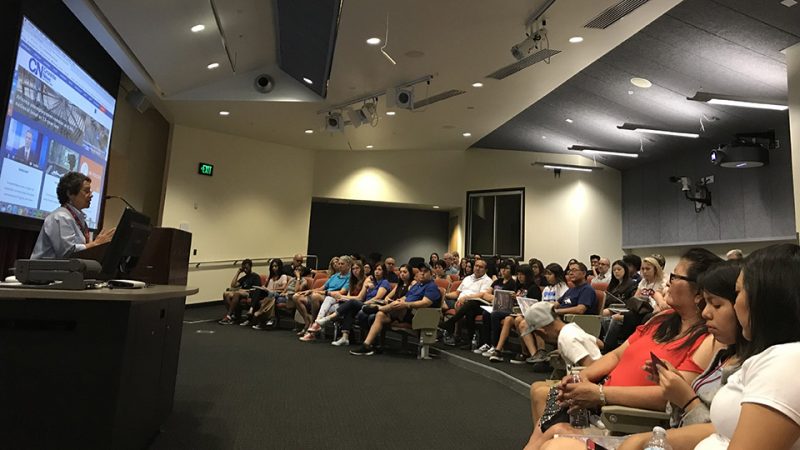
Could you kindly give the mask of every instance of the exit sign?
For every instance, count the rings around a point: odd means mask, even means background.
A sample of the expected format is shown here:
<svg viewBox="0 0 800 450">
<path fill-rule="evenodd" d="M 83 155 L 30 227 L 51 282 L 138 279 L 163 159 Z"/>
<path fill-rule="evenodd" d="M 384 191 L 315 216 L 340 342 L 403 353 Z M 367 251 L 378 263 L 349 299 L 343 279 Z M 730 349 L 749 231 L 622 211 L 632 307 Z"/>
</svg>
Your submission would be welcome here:
<svg viewBox="0 0 800 450">
<path fill-rule="evenodd" d="M 204 163 L 199 163 L 198 172 L 199 174 L 208 176 L 212 176 L 214 167 L 212 164 Z"/>
</svg>

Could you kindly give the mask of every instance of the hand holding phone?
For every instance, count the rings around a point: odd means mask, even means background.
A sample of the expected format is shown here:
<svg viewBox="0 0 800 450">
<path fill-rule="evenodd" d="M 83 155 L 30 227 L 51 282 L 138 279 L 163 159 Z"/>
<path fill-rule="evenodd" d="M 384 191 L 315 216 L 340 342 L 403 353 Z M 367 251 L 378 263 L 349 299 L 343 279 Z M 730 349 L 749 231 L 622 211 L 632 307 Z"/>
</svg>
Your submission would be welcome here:
<svg viewBox="0 0 800 450">
<path fill-rule="evenodd" d="M 670 369 L 665 362 L 658 357 L 652 352 L 650 352 L 651 359 L 650 366 L 650 372 L 655 381 L 657 380 L 659 375 L 658 370 L 658 366 L 661 366 L 668 370 Z"/>
</svg>

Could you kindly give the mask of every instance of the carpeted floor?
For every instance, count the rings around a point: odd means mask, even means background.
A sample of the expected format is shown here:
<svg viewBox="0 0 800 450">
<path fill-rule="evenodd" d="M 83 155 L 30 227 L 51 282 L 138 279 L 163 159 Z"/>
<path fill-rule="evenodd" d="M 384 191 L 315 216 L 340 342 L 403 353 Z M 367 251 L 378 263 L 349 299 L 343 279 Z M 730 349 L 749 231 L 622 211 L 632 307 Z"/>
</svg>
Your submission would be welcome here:
<svg viewBox="0 0 800 450">
<path fill-rule="evenodd" d="M 185 323 L 173 414 L 153 444 L 151 449 L 295 449 L 320 448 L 343 449 L 444 448 L 473 449 L 496 448 L 521 448 L 527 440 L 531 425 L 528 400 L 507 387 L 442 360 L 418 361 L 412 356 L 391 352 L 369 357 L 358 357 L 347 354 L 348 349 L 333 347 L 328 341 L 301 343 L 290 331 L 282 330 L 261 332 L 238 326 L 222 326 L 212 322 Z M 222 307 L 217 306 L 187 309 L 186 322 L 217 318 Z"/>
</svg>

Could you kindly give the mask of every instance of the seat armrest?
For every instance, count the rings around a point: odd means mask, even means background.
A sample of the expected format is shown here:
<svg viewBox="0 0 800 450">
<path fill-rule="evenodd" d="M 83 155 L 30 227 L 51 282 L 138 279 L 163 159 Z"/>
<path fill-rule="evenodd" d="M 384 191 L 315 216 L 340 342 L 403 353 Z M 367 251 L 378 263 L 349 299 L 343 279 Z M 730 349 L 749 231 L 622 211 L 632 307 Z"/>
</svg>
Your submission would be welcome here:
<svg viewBox="0 0 800 450">
<path fill-rule="evenodd" d="M 601 419 L 607 429 L 613 433 L 629 434 L 652 431 L 653 427 L 658 426 L 666 427 L 669 423 L 670 415 L 663 411 L 657 411 L 614 405 L 603 406 L 601 413 Z"/>
<path fill-rule="evenodd" d="M 412 328 L 416 330 L 419 329 L 436 329 L 441 319 L 442 314 L 440 308 L 419 308 L 414 310 L 414 316 L 412 320 Z"/>
</svg>

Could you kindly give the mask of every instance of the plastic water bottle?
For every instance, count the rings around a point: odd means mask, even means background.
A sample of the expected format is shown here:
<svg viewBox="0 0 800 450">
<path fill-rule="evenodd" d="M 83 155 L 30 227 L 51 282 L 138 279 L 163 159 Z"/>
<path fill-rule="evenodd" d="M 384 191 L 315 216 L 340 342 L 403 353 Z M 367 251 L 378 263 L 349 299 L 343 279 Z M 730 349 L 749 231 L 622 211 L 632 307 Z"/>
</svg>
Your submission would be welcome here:
<svg viewBox="0 0 800 450">
<path fill-rule="evenodd" d="M 653 432 L 652 436 L 646 445 L 644 450 L 672 450 L 672 446 L 667 442 L 666 433 L 665 429 L 657 426 L 653 428 Z"/>
<path fill-rule="evenodd" d="M 574 428 L 585 428 L 589 427 L 589 411 L 585 408 L 575 410 L 570 413 L 570 425 Z M 578 368 L 571 370 L 572 382 L 577 383 L 581 381 Z"/>
<path fill-rule="evenodd" d="M 472 336 L 471 346 L 471 350 L 476 350 L 478 347 L 478 336 L 476 331 Z"/>
</svg>

